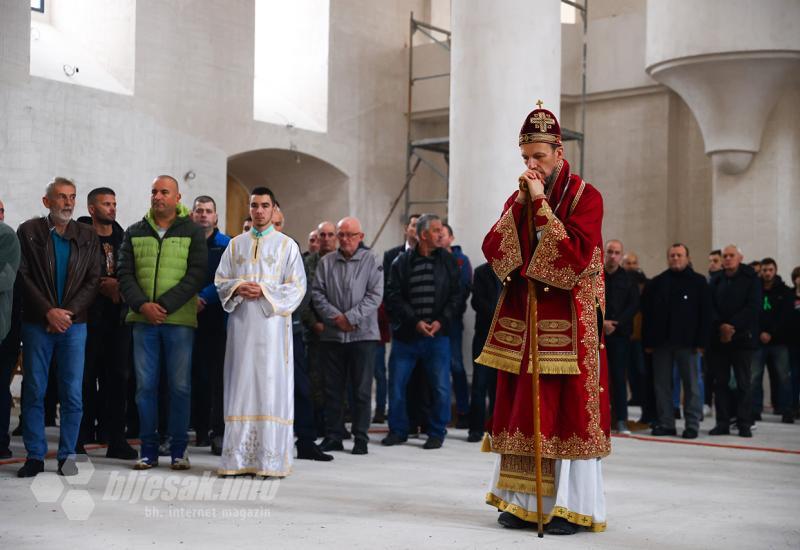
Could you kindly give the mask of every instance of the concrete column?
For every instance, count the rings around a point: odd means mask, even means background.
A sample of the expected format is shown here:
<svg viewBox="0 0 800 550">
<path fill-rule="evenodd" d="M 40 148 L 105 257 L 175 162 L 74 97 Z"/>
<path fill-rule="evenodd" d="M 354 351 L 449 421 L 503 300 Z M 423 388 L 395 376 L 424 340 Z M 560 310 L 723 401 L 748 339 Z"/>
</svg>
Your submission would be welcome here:
<svg viewBox="0 0 800 550">
<path fill-rule="evenodd" d="M 449 219 L 457 239 L 475 266 L 485 262 L 480 247 L 486 233 L 499 216 L 504 202 L 517 187 L 517 178 L 524 169 L 518 147 L 518 133 L 526 115 L 536 107 L 536 100 L 541 99 L 547 109 L 559 115 L 561 68 L 561 41 L 560 2 L 556 0 L 498 0 L 490 2 L 452 2 L 452 31 L 450 117 Z"/>
<path fill-rule="evenodd" d="M 747 0 L 648 0 L 646 70 L 652 77 L 673 89 L 689 106 L 702 131 L 706 153 L 713 159 L 711 244 L 716 248 L 732 242 L 741 246 L 747 261 L 770 256 L 777 258 L 780 273 L 787 279 L 792 267 L 800 263 L 800 249 L 796 241 L 798 222 L 787 205 L 795 204 L 800 192 L 798 173 L 800 166 L 796 152 L 800 144 L 797 109 L 800 86 L 800 4 L 795 0 L 765 0 L 758 2 Z"/>
</svg>

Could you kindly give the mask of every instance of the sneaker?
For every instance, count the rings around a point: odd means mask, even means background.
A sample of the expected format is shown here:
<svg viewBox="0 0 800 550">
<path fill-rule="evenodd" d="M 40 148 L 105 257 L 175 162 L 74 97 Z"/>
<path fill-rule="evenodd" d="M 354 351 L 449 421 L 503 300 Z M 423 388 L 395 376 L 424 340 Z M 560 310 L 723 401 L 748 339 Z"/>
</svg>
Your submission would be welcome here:
<svg viewBox="0 0 800 550">
<path fill-rule="evenodd" d="M 391 432 L 381 441 L 381 445 L 388 446 L 392 446 L 404 443 L 407 441 L 407 437 L 402 437 L 395 433 Z"/>
<path fill-rule="evenodd" d="M 32 459 L 27 459 L 24 465 L 19 469 L 17 473 L 17 477 L 24 478 L 30 477 L 34 477 L 40 473 L 44 471 L 44 463 L 42 460 Z"/>
<path fill-rule="evenodd" d="M 352 449 L 351 454 L 356 455 L 364 455 L 368 454 L 368 445 L 366 441 L 360 440 L 356 440 Z"/>
<path fill-rule="evenodd" d="M 617 433 L 627 435 L 631 435 L 631 431 L 628 429 L 628 425 L 627 421 L 618 421 L 616 427 L 616 429 Z"/>
<path fill-rule="evenodd" d="M 158 457 L 153 457 L 143 456 L 134 464 L 133 469 L 136 470 L 148 470 L 154 467 L 158 466 Z"/>
<path fill-rule="evenodd" d="M 709 435 L 715 436 L 720 435 L 730 435 L 730 428 L 726 427 L 718 426 L 716 426 L 709 431 Z"/>
<path fill-rule="evenodd" d="M 441 448 L 443 444 L 443 440 L 439 438 L 431 437 L 429 436 L 427 440 L 423 446 L 423 449 L 429 450 L 433 449 L 437 449 Z"/>
<path fill-rule="evenodd" d="M 170 468 L 173 470 L 186 470 L 190 469 L 190 462 L 187 454 L 184 452 L 183 456 L 172 456 L 171 461 Z"/>
</svg>

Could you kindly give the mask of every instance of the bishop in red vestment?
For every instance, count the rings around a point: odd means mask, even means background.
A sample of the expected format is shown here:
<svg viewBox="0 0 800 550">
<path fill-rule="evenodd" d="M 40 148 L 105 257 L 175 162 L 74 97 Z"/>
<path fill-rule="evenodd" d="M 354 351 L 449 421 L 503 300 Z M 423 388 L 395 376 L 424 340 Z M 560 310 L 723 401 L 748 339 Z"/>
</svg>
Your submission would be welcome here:
<svg viewBox="0 0 800 550">
<path fill-rule="evenodd" d="M 543 479 L 542 490 L 544 520 L 548 533 L 571 534 L 581 527 L 596 531 L 605 529 L 605 507 L 600 459 L 610 453 L 610 415 L 606 357 L 600 328 L 605 307 L 601 232 L 603 205 L 599 191 L 571 171 L 562 151 L 560 126 L 552 112 L 539 108 L 528 114 L 518 139 L 526 169 L 520 178 L 520 187 L 505 203 L 502 214 L 485 238 L 482 247 L 488 262 L 504 286 L 484 348 L 477 362 L 499 370 L 494 415 L 482 449 L 498 455 L 487 503 L 498 508 L 502 525 L 512 528 L 529 527 L 536 519 L 533 375 L 535 364 L 539 372 L 539 405 Z"/>
</svg>

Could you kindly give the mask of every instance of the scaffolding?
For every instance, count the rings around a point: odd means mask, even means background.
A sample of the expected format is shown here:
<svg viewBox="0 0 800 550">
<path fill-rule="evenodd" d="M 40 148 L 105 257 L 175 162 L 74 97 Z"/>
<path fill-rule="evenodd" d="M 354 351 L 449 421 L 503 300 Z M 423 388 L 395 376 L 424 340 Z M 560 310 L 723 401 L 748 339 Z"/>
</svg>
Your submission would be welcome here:
<svg viewBox="0 0 800 550">
<path fill-rule="evenodd" d="M 402 188 L 393 202 L 388 213 L 371 244 L 374 246 L 400 201 L 404 198 L 403 220 L 407 219 L 414 205 L 436 205 L 447 204 L 449 199 L 449 136 L 420 139 L 412 139 L 413 107 L 413 98 L 414 84 L 419 81 L 450 77 L 450 71 L 422 76 L 414 76 L 414 36 L 419 32 L 449 52 L 451 47 L 451 32 L 447 30 L 416 20 L 412 11 L 409 22 L 409 39 L 407 105 L 406 119 L 407 125 L 405 180 Z M 569 0 L 561 0 L 561 3 L 575 8 L 581 16 L 583 25 L 581 63 L 581 90 L 580 103 L 581 113 L 580 132 L 562 127 L 562 141 L 577 141 L 580 156 L 579 173 L 583 174 L 585 142 L 586 94 L 588 0 L 580 2 Z M 428 199 L 416 199 L 412 190 L 412 183 L 421 164 L 426 166 L 444 182 L 445 197 Z M 443 155 L 446 167 L 445 172 L 419 153 L 425 151 Z"/>
</svg>

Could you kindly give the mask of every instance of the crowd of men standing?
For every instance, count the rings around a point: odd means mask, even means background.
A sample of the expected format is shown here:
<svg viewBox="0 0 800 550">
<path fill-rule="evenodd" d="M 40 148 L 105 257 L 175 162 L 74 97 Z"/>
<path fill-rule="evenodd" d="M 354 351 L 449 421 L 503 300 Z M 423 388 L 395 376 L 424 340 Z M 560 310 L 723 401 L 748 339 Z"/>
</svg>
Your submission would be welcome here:
<svg viewBox="0 0 800 550">
<path fill-rule="evenodd" d="M 741 251 L 734 245 L 710 252 L 707 276 L 694 271 L 687 245 L 678 242 L 669 247 L 666 255 L 667 269 L 649 281 L 640 268 L 636 253 L 625 254 L 620 240 L 606 242 L 605 264 L 607 309 L 604 323 L 612 388 L 612 411 L 617 432 L 628 433 L 627 405 L 642 406 L 641 422 L 650 425 L 654 436 L 677 436 L 675 419 L 684 418 L 683 439 L 698 438 L 699 424 L 714 404 L 715 425 L 708 433 L 713 436 L 730 434 L 734 428 L 740 437 L 751 437 L 756 421 L 762 420 L 764 367 L 770 371 L 772 410 L 785 423 L 793 423 L 799 414 L 798 401 L 800 394 L 800 266 L 792 271 L 793 288 L 788 287 L 777 274 L 777 263 L 771 257 L 746 265 Z"/>
<path fill-rule="evenodd" d="M 253 247 L 252 257 L 232 251 L 231 238 L 218 230 L 215 199 L 199 195 L 189 208 L 182 203 L 177 180 L 163 174 L 151 186 L 151 209 L 125 231 L 116 221 L 116 192 L 104 186 L 87 194 L 88 217 L 72 220 L 77 194 L 75 183 L 59 177 L 48 184 L 42 201 L 50 214 L 23 222 L 16 233 L 0 222 L 0 340 L 0 376 L 9 381 L 22 344 L 24 360 L 21 429 L 28 457 L 18 476 L 31 477 L 44 470 L 48 400 L 60 402 L 59 474 L 75 473 L 68 459 L 95 441 L 107 443 L 107 457 L 136 461 L 138 470 L 157 466 L 159 456 L 169 456 L 172 469 L 189 469 L 188 428 L 196 432 L 195 444 L 236 463 L 233 473 L 288 472 L 291 461 L 273 467 L 247 465 L 225 439 L 226 424 L 245 417 L 225 413 L 238 395 L 225 385 L 231 382 L 229 316 L 250 300 L 265 300 L 260 316 L 290 316 L 292 368 L 292 411 L 276 421 L 293 426 L 298 458 L 327 461 L 352 437 L 352 454 L 367 455 L 370 423 L 389 423 L 384 446 L 395 446 L 422 432 L 428 434 L 423 449 L 441 448 L 450 423 L 468 430 L 468 441 L 480 441 L 493 406 L 495 370 L 474 363 L 471 390 L 462 357 L 463 317 L 469 300 L 476 314 L 471 357 L 480 355 L 502 286 L 486 262 L 475 269 L 454 241 L 453 229 L 434 214 L 410 215 L 404 228 L 405 241 L 378 260 L 366 246 L 360 221 L 353 217 L 321 222 L 309 236 L 298 276 L 287 262 L 281 287 L 257 280 L 264 270 L 231 274 L 248 262 L 272 268 L 276 257 L 260 247 L 272 233 L 282 234 L 286 220 L 271 190 L 255 189 L 242 233 L 253 238 L 238 244 Z M 702 417 L 716 407 L 714 435 L 728 435 L 732 427 L 747 438 L 763 410 L 763 367 L 769 368 L 773 409 L 789 424 L 797 416 L 800 391 L 800 267 L 792 271 L 793 290 L 782 283 L 775 261 L 766 257 L 758 267 L 742 264 L 742 252 L 732 245 L 711 253 L 708 277 L 694 271 L 687 246 L 677 242 L 667 250 L 667 269 L 649 281 L 641 271 L 636 254 L 625 254 L 622 242 L 612 239 L 605 246 L 606 309 L 602 327 L 608 352 L 612 411 L 617 432 L 628 433 L 628 405 L 639 405 L 655 436 L 677 435 L 675 417 L 685 416 L 684 438 L 696 439 Z M 8 432 L 11 403 L 7 386 L 0 394 L 0 458 L 11 457 Z M 300 246 L 283 236 L 276 246 L 291 253 Z M 142 441 L 139 453 L 128 444 L 129 437 Z M 255 427 L 236 425 L 243 439 Z M 296 291 L 296 298 L 277 303 Z"/>
</svg>

